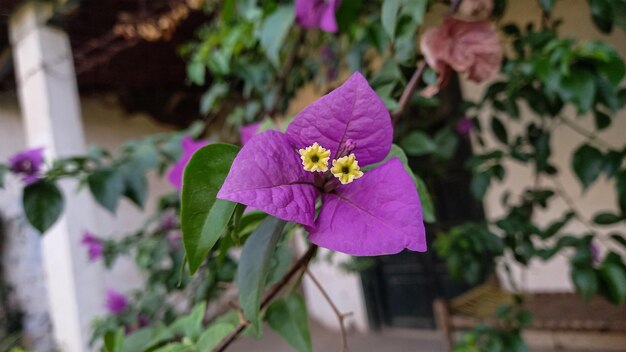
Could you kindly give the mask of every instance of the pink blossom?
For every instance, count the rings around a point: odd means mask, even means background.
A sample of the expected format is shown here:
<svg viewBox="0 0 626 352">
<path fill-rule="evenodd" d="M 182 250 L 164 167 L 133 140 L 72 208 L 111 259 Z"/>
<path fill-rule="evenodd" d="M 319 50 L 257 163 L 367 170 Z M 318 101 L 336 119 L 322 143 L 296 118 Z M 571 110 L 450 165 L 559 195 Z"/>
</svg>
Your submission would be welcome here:
<svg viewBox="0 0 626 352">
<path fill-rule="evenodd" d="M 423 54 L 428 65 L 435 69 L 440 77 L 436 87 L 429 88 L 424 95 L 432 95 L 437 93 L 439 89 L 446 86 L 452 70 L 467 74 L 467 78 L 478 83 L 485 81 L 499 72 L 503 56 L 503 50 L 494 26 L 491 22 L 484 21 L 468 22 L 448 16 L 444 20 L 442 24 L 426 31 L 422 38 L 420 46 Z"/>
<path fill-rule="evenodd" d="M 89 260 L 93 262 L 97 260 L 103 256 L 103 245 L 102 241 L 94 235 L 88 231 L 85 231 L 82 238 L 81 243 L 87 247 Z"/>
</svg>

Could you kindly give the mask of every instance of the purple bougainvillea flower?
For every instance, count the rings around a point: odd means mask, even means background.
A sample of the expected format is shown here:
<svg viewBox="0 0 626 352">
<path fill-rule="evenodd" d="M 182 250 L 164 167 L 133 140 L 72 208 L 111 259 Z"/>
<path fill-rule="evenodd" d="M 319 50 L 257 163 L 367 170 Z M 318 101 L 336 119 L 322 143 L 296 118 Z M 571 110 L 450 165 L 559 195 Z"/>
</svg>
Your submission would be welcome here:
<svg viewBox="0 0 626 352">
<path fill-rule="evenodd" d="M 318 28 L 326 32 L 337 32 L 338 28 L 335 16 L 335 13 L 341 4 L 341 0 L 296 0 L 295 9 L 296 20 L 298 24 L 304 28 Z"/>
<path fill-rule="evenodd" d="M 240 203 L 259 209 L 284 220 L 300 223 L 309 231 L 309 240 L 322 247 L 354 255 L 378 255 L 398 253 L 406 248 L 416 251 L 426 251 L 425 233 L 420 200 L 411 177 L 397 158 L 393 158 L 364 173 L 359 167 L 382 162 L 390 151 L 393 135 L 391 120 L 384 104 L 360 73 L 355 73 L 340 87 L 319 99 L 300 112 L 289 126 L 285 134 L 271 130 L 254 136 L 240 151 L 217 197 Z M 316 200 L 320 195 L 323 204 L 316 219 Z"/>
<path fill-rule="evenodd" d="M 21 176 L 24 183 L 31 184 L 35 182 L 39 179 L 43 162 L 43 154 L 44 148 L 33 148 L 18 153 L 9 158 L 8 160 L 11 171 L 16 174 Z"/>
<path fill-rule="evenodd" d="M 181 158 L 174 164 L 170 170 L 168 175 L 168 179 L 172 186 L 179 190 L 182 189 L 183 177 L 183 173 L 186 166 L 189 161 L 194 153 L 199 149 L 207 145 L 209 143 L 206 141 L 195 141 L 189 136 L 184 136 L 181 142 L 181 145 L 183 153 Z"/>
<path fill-rule="evenodd" d="M 457 123 L 455 127 L 456 132 L 460 135 L 465 137 L 469 136 L 470 133 L 473 128 L 473 120 L 467 117 L 462 117 Z"/>
<path fill-rule="evenodd" d="M 261 124 L 260 122 L 256 122 L 256 123 L 249 124 L 241 127 L 240 132 L 240 136 L 241 144 L 244 145 L 257 133 L 259 129 Z"/>
<path fill-rule="evenodd" d="M 128 301 L 126 296 L 112 289 L 108 289 L 106 293 L 106 302 L 105 306 L 107 310 L 110 314 L 119 314 L 124 312 L 128 307 Z"/>
<path fill-rule="evenodd" d="M 83 236 L 81 243 L 87 247 L 89 260 L 93 262 L 97 260 L 103 256 L 103 244 L 101 240 L 88 231 L 86 231 Z"/>
</svg>

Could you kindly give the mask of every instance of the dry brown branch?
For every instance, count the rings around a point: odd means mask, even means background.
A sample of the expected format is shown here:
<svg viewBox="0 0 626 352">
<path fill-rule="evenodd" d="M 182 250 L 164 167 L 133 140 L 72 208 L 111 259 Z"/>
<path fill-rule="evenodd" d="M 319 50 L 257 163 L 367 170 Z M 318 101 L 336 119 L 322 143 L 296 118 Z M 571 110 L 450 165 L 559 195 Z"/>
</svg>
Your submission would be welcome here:
<svg viewBox="0 0 626 352">
<path fill-rule="evenodd" d="M 353 314 L 352 312 L 345 313 L 341 313 L 321 284 L 309 270 L 305 268 L 305 273 L 306 273 L 328 303 L 339 321 L 341 338 L 341 352 L 349 352 L 346 329 L 345 324 L 345 319 Z"/>
</svg>

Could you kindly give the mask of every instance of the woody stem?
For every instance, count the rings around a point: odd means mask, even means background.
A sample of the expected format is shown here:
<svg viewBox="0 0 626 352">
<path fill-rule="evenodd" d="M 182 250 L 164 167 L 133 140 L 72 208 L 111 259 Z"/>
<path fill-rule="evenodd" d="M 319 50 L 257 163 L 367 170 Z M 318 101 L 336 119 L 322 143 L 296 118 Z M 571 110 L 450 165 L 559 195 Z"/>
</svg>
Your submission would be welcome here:
<svg viewBox="0 0 626 352">
<path fill-rule="evenodd" d="M 402 94 L 398 104 L 398 108 L 392 114 L 392 121 L 395 126 L 410 102 L 410 100 L 418 85 L 420 80 L 424 73 L 426 68 L 426 62 L 422 61 L 418 66 L 404 90 Z"/>
</svg>

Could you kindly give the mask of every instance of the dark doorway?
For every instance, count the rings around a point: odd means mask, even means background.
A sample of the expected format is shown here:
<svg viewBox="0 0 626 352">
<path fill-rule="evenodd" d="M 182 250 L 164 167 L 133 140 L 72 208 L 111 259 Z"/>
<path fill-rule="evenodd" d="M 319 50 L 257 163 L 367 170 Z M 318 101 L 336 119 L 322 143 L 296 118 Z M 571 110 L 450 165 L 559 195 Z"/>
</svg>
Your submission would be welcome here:
<svg viewBox="0 0 626 352">
<path fill-rule="evenodd" d="M 425 179 L 434 202 L 437 219 L 435 224 L 427 224 L 426 228 L 429 246 L 428 252 L 420 253 L 405 251 L 396 255 L 375 258 L 376 264 L 362 274 L 366 302 L 371 325 L 375 327 L 392 327 L 429 329 L 435 327 L 432 304 L 436 297 L 452 298 L 472 288 L 465 284 L 453 281 L 448 274 L 444 263 L 436 254 L 432 244 L 437 233 L 470 220 L 480 220 L 484 217 L 480 203 L 474 200 L 470 192 L 471 173 L 464 167 L 466 161 L 471 155 L 470 141 L 461 137 L 456 154 L 452 159 L 439 166 L 438 172 L 432 172 L 419 168 L 432 164 L 427 160 L 416 158 L 409 160 L 412 168 Z M 438 111 L 416 112 L 415 116 L 428 116 L 429 120 L 421 119 L 422 126 L 408 125 L 403 128 L 413 128 L 420 127 L 434 133 L 452 119 L 460 114 L 459 107 L 462 101 L 458 80 L 454 78 L 451 83 L 441 95 L 443 109 Z"/>
</svg>

